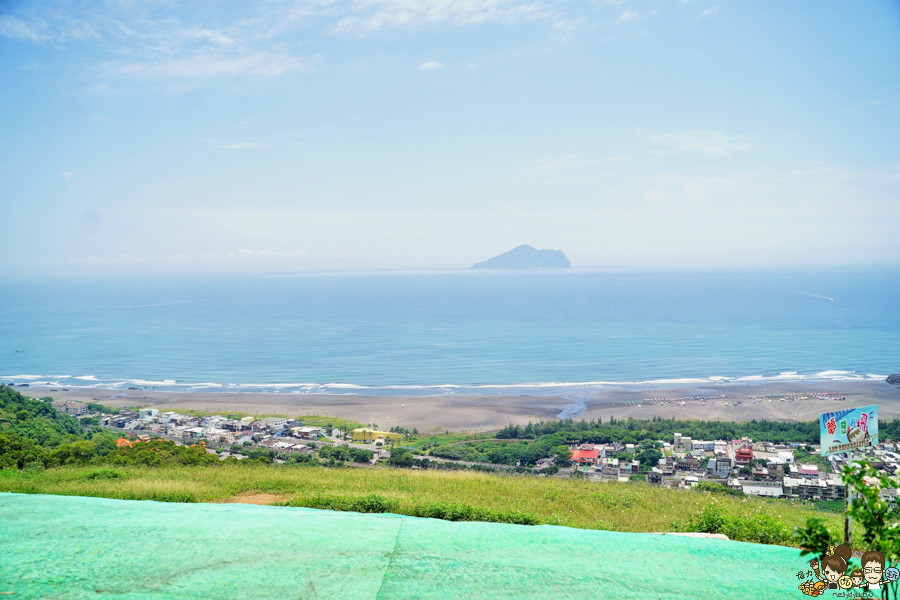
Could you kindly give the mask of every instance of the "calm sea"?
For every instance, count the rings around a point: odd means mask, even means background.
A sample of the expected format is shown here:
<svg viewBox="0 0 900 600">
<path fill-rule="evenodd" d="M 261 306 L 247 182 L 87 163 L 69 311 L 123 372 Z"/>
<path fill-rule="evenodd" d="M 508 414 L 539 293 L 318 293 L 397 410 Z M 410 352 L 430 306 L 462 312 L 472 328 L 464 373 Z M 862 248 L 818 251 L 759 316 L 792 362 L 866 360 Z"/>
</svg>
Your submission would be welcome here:
<svg viewBox="0 0 900 600">
<path fill-rule="evenodd" d="M 763 273 L 467 272 L 208 277 L 87 281 L 6 281 L 0 289 L 0 381 L 112 387 L 155 386 L 159 389 L 251 389 L 303 393 L 516 393 L 602 387 L 607 384 L 646 385 L 663 381 L 751 381 L 761 379 L 881 378 L 900 369 L 900 274 L 897 269 Z"/>
</svg>

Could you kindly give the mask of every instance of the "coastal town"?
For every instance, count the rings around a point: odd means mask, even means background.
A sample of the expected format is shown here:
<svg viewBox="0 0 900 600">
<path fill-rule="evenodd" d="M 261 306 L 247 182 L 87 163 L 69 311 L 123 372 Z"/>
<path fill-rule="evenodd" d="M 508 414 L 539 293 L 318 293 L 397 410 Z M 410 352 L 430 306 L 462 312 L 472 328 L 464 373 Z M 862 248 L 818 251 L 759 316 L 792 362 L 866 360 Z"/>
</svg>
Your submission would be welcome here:
<svg viewBox="0 0 900 600">
<path fill-rule="evenodd" d="M 653 485 L 684 489 L 704 484 L 717 484 L 748 496 L 831 502 L 845 500 L 845 485 L 839 473 L 849 460 L 864 458 L 879 471 L 893 477 L 900 469 L 900 456 L 892 442 L 886 440 L 873 447 L 824 458 L 819 457 L 819 446 L 799 443 L 777 444 L 747 438 L 724 440 L 698 440 L 675 432 L 673 441 L 656 440 L 651 443 L 659 454 L 655 464 L 645 469 L 638 457 L 648 440 L 641 443 L 576 444 L 569 447 L 569 456 L 556 455 L 538 460 L 532 465 L 508 465 L 457 460 L 430 455 L 429 451 L 403 445 L 410 435 L 394 431 L 381 431 L 373 426 L 344 431 L 339 428 L 304 424 L 301 419 L 282 417 L 241 417 L 214 415 L 195 415 L 161 411 L 151 408 L 123 409 L 114 414 L 88 413 L 88 405 L 78 402 L 52 401 L 52 406 L 58 411 L 80 418 L 95 418 L 100 426 L 121 433 L 120 446 L 154 438 L 163 438 L 182 444 L 201 444 L 222 460 L 231 457 L 241 460 L 253 450 L 262 449 L 271 452 L 277 463 L 294 456 L 315 455 L 319 447 L 340 445 L 372 451 L 371 465 L 390 459 L 392 449 L 407 448 L 416 459 L 508 470 L 558 477 L 579 476 L 598 483 L 644 481 Z M 894 489 L 885 488 L 881 494 L 888 500 L 894 501 Z"/>
</svg>

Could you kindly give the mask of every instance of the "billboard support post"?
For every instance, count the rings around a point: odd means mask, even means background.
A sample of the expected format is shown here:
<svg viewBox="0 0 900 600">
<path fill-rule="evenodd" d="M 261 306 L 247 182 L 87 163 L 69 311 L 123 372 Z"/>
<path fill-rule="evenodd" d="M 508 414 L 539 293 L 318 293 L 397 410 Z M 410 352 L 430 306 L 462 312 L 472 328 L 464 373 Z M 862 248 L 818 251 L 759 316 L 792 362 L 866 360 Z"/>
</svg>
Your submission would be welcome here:
<svg viewBox="0 0 900 600">
<path fill-rule="evenodd" d="M 850 490 L 849 485 L 845 485 L 845 507 L 846 505 L 844 524 L 844 543 L 849 546 L 851 545 L 852 537 L 852 521 L 849 512 L 852 505 L 852 497 L 850 494 Z"/>
</svg>

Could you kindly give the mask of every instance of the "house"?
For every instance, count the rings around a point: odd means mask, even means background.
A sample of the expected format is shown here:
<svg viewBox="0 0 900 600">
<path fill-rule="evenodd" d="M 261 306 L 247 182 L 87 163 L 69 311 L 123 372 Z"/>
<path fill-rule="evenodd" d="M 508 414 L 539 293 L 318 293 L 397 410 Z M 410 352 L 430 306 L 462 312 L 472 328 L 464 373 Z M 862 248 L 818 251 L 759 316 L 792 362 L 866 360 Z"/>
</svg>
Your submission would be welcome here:
<svg viewBox="0 0 900 600">
<path fill-rule="evenodd" d="M 700 465 L 700 461 L 694 458 L 685 458 L 678 460 L 675 466 L 676 470 L 688 471 L 692 471 L 698 469 Z"/>
<path fill-rule="evenodd" d="M 692 450 L 701 450 L 705 452 L 715 452 L 716 441 L 710 441 L 692 440 Z"/>
<path fill-rule="evenodd" d="M 401 441 L 404 434 L 373 430 L 368 428 L 359 428 L 352 431 L 352 441 L 364 443 L 369 442 L 375 442 L 380 439 L 382 443 L 386 440 Z"/>
<path fill-rule="evenodd" d="M 603 467 L 601 475 L 603 479 L 618 479 L 619 475 L 619 460 L 614 458 L 608 460 L 606 464 Z"/>
<path fill-rule="evenodd" d="M 790 475 L 792 478 L 805 479 L 813 479 L 817 480 L 820 479 L 820 473 L 818 467 L 819 466 L 807 464 L 792 464 L 790 467 Z"/>
<path fill-rule="evenodd" d="M 144 408 L 146 409 L 140 409 L 139 414 L 139 418 L 142 420 L 151 420 L 159 414 L 159 411 L 156 409 Z"/>
<path fill-rule="evenodd" d="M 731 460 L 724 456 L 718 456 L 715 458 L 710 459 L 707 467 L 707 471 L 712 477 L 721 478 L 727 478 L 731 471 Z"/>
<path fill-rule="evenodd" d="M 572 462 L 580 466 L 591 465 L 597 464 L 599 453 L 600 450 L 591 445 L 586 444 L 571 452 L 571 458 Z"/>
<path fill-rule="evenodd" d="M 77 417 L 83 415 L 87 413 L 87 404 L 72 401 L 68 401 L 66 404 L 66 412 L 71 415 Z"/>
<path fill-rule="evenodd" d="M 840 480 L 806 479 L 799 479 L 791 477 L 785 477 L 782 482 L 785 496 L 798 498 L 804 500 L 843 500 L 845 496 L 845 489 L 843 484 Z"/>
<path fill-rule="evenodd" d="M 200 426 L 200 420 L 196 417 L 191 417 L 186 416 L 178 420 L 180 426 L 191 428 Z"/>
<path fill-rule="evenodd" d="M 757 481 L 773 481 L 780 479 L 775 468 L 771 469 L 763 467 L 754 467 L 751 471 L 751 477 Z"/>
<path fill-rule="evenodd" d="M 291 428 L 291 432 L 296 436 L 302 439 L 309 440 L 316 440 L 325 433 L 322 428 L 309 426 L 304 426 L 302 427 L 295 427 Z"/>
<path fill-rule="evenodd" d="M 53 401 L 49 404 L 58 412 L 63 413 L 67 412 L 67 403 L 64 401 Z"/>
<path fill-rule="evenodd" d="M 683 436 L 679 433 L 674 433 L 674 447 L 675 451 L 680 452 L 689 452 L 693 449 L 692 440 L 690 437 Z"/>
<path fill-rule="evenodd" d="M 674 473 L 674 459 L 670 457 L 662 457 L 656 466 L 660 469 L 664 476 L 672 476 Z"/>
<path fill-rule="evenodd" d="M 635 445 L 633 444 L 626 444 L 626 453 L 630 454 L 634 454 L 635 452 Z"/>
<path fill-rule="evenodd" d="M 280 430 L 285 426 L 287 422 L 287 418 L 275 417 L 267 417 L 260 420 L 264 427 L 274 431 Z"/>
<path fill-rule="evenodd" d="M 770 464 L 774 464 L 778 465 L 783 464 L 794 464 L 794 455 L 792 450 L 778 450 L 775 454 L 775 456 L 768 457 L 767 462 Z"/>
<path fill-rule="evenodd" d="M 764 484 L 761 482 L 751 484 L 747 483 L 740 486 L 744 494 L 748 496 L 758 496 L 778 498 L 784 495 L 783 487 L 779 484 Z"/>
<path fill-rule="evenodd" d="M 662 483 L 663 475 L 661 470 L 657 467 L 653 467 L 646 475 L 648 483 L 658 485 Z"/>
</svg>

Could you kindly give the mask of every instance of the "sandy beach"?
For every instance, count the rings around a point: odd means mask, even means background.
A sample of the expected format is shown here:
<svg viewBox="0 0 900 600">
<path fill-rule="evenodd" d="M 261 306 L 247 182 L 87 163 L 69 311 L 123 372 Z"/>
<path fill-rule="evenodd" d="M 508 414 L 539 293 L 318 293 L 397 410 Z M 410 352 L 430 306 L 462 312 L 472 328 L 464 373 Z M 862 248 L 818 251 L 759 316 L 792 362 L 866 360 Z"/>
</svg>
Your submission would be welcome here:
<svg viewBox="0 0 900 600">
<path fill-rule="evenodd" d="M 553 420 L 560 414 L 572 414 L 577 419 L 641 418 L 649 419 L 655 416 L 668 418 L 739 421 L 758 419 L 793 421 L 815 421 L 820 413 L 878 403 L 880 418 L 900 417 L 900 387 L 877 381 L 838 381 L 834 382 L 770 382 L 760 385 L 723 384 L 698 387 L 642 389 L 609 389 L 597 391 L 580 403 L 555 395 L 494 395 L 403 397 L 348 395 L 319 395 L 236 392 L 210 393 L 173 392 L 150 390 L 116 390 L 82 387 L 56 388 L 42 387 L 16 388 L 30 396 L 97 402 L 113 407 L 147 406 L 164 411 L 183 409 L 227 413 L 334 416 L 363 423 L 375 423 L 381 428 L 397 426 L 424 431 L 440 429 L 456 432 L 485 432 L 511 423 L 524 424 L 530 421 Z M 779 394 L 790 397 L 770 397 Z"/>
</svg>

